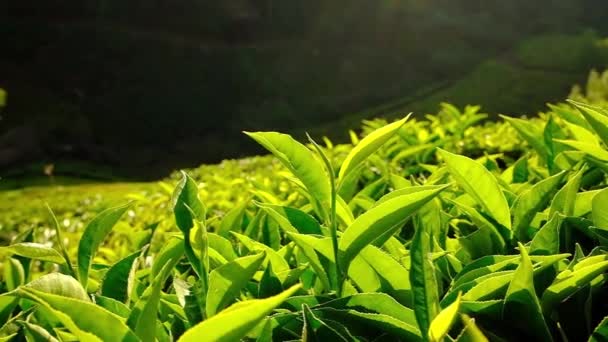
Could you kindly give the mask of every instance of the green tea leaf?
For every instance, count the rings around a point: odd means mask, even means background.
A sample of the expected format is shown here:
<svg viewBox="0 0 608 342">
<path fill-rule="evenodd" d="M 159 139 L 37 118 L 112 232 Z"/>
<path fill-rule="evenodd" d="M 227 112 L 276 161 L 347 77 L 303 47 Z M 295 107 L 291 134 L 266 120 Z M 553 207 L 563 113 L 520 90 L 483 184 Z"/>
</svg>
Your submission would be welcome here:
<svg viewBox="0 0 608 342">
<path fill-rule="evenodd" d="M 351 309 L 363 312 L 381 314 L 393 317 L 403 322 L 413 326 L 416 326 L 416 318 L 413 310 L 399 303 L 392 297 L 383 293 L 378 292 L 374 293 L 362 293 L 328 301 L 319 306 L 321 308 L 347 309 Z"/>
<path fill-rule="evenodd" d="M 591 143 L 595 145 L 600 145 L 600 141 L 596 135 L 590 131 L 583 127 L 575 124 L 570 123 L 566 121 L 564 123 L 575 139 L 576 140 L 583 142 Z"/>
<path fill-rule="evenodd" d="M 535 291 L 534 282 L 534 272 L 532 263 L 524 245 L 519 242 L 519 247 L 521 255 L 521 261 L 513 276 L 505 297 L 504 312 L 504 318 L 514 323 L 511 328 L 517 330 L 528 339 L 536 341 L 553 341 L 542 313 L 541 307 Z"/>
<path fill-rule="evenodd" d="M 24 321 L 16 321 L 21 325 L 22 325 L 25 331 L 26 340 L 54 342 L 60 342 L 56 338 L 52 336 L 49 332 L 42 327 L 41 326 Z"/>
<path fill-rule="evenodd" d="M 4 263 L 4 280 L 7 291 L 11 291 L 22 285 L 25 281 L 25 272 L 21 263 L 16 259 L 12 258 L 8 258 Z"/>
<path fill-rule="evenodd" d="M 239 205 L 235 206 L 227 212 L 220 222 L 217 234 L 221 236 L 226 237 L 230 231 L 240 231 L 241 224 L 249 201 L 244 201 Z"/>
<path fill-rule="evenodd" d="M 357 310 L 348 309 L 320 308 L 313 311 L 330 319 L 340 322 L 348 322 L 347 327 L 362 329 L 369 334 L 388 334 L 393 340 L 416 341 L 420 341 L 420 333 L 415 326 L 406 323 L 394 317 L 385 314 L 361 312 Z"/>
<path fill-rule="evenodd" d="M 557 275 L 555 280 L 544 292 L 541 298 L 541 303 L 544 314 L 550 314 L 554 307 L 560 302 L 575 292 L 582 287 L 588 284 L 595 278 L 608 270 L 608 261 L 600 261 L 589 264 L 584 259 L 575 266 L 575 271 L 566 270 Z"/>
<path fill-rule="evenodd" d="M 341 183 L 343 179 L 363 161 L 377 150 L 391 138 L 405 123 L 411 114 L 403 119 L 382 127 L 372 132 L 359 142 L 349 153 L 343 162 L 338 175 L 338 183 Z"/>
<path fill-rule="evenodd" d="M 231 243 L 229 240 L 216 234 L 208 232 L 207 235 L 209 242 L 209 248 L 216 251 L 224 258 L 228 261 L 231 261 L 237 258 L 237 256 Z"/>
<path fill-rule="evenodd" d="M 474 208 L 468 206 L 457 201 L 450 201 L 457 206 L 456 207 L 467 215 L 475 226 L 486 235 L 490 237 L 491 243 L 488 247 L 496 253 L 503 253 L 505 246 L 505 239 L 510 242 L 511 236 L 510 230 L 505 229 L 499 231 L 500 228 L 495 225 L 487 219 Z"/>
<path fill-rule="evenodd" d="M 431 259 L 432 243 L 431 233 L 425 229 L 426 227 L 419 224 L 416 228 L 415 234 L 410 247 L 411 259 L 411 267 L 409 277 L 413 292 L 414 309 L 419 328 L 424 339 L 427 340 L 431 323 L 440 311 L 439 301 L 438 286 L 435 274 L 435 269 Z"/>
<path fill-rule="evenodd" d="M 448 334 L 456 318 L 459 311 L 460 305 L 460 297 L 459 295 L 455 302 L 454 302 L 444 309 L 435 317 L 430 325 L 428 333 L 428 339 L 433 342 L 438 341 L 442 341 L 444 337 Z"/>
<path fill-rule="evenodd" d="M 449 303 L 456 298 L 457 293 L 460 291 L 466 292 L 463 296 L 463 308 L 466 302 L 482 301 L 493 300 L 501 297 L 506 293 L 507 287 L 513 275 L 512 269 L 517 266 L 517 258 L 514 259 L 510 256 L 498 256 L 499 257 L 507 257 L 495 265 L 477 268 L 470 270 L 465 267 L 466 273 L 456 280 L 452 288 L 442 300 L 442 305 Z M 570 256 L 569 254 L 558 254 L 560 255 L 540 256 L 532 256 L 531 259 L 536 263 L 534 273 L 537 274 Z M 480 261 L 484 261 L 482 265 L 496 258 L 497 256 L 487 256 L 473 263 Z M 467 283 L 464 278 L 469 280 Z M 464 269 L 461 273 L 465 273 Z"/>
<path fill-rule="evenodd" d="M 608 316 L 606 316 L 596 327 L 589 338 L 589 342 L 603 342 L 608 340 Z"/>
<path fill-rule="evenodd" d="M 568 146 L 585 153 L 590 156 L 604 162 L 608 161 L 608 151 L 600 146 L 589 143 L 572 140 L 557 140 L 557 139 L 553 140 L 564 145 Z"/>
<path fill-rule="evenodd" d="M 483 165 L 467 157 L 461 156 L 439 149 L 438 153 L 445 161 L 452 176 L 461 187 L 481 205 L 485 212 L 496 220 L 500 224 L 507 228 L 511 228 L 510 212 L 508 203 L 496 179 Z"/>
<path fill-rule="evenodd" d="M 53 313 L 67 329 L 82 341 L 139 341 L 139 338 L 127 327 L 122 318 L 92 303 L 80 300 L 39 291 L 23 287 L 16 292 L 20 297 L 29 299 L 40 304 Z"/>
<path fill-rule="evenodd" d="M 150 273 L 151 279 L 154 279 L 159 273 L 167 262 L 172 259 L 178 259 L 183 255 L 184 251 L 184 240 L 176 237 L 172 237 L 166 242 L 158 253 L 154 257 L 154 258 Z"/>
<path fill-rule="evenodd" d="M 549 217 L 553 217 L 556 212 L 558 212 L 565 216 L 572 216 L 574 212 L 576 197 L 578 190 L 579 190 L 583 174 L 582 169 L 569 179 L 565 186 L 557 192 L 552 201 L 550 206 Z"/>
<path fill-rule="evenodd" d="M 541 181 L 536 184 L 531 188 L 521 193 L 517 198 L 513 206 L 513 230 L 514 234 L 520 241 L 524 242 L 528 240 L 527 233 L 529 225 L 536 214 L 546 208 L 564 177 L 567 172 L 563 171 L 555 175 Z"/>
<path fill-rule="evenodd" d="M 406 276 L 408 271 L 396 260 L 375 246 L 369 245 L 362 250 L 360 255 L 377 273 L 382 280 L 383 286 L 383 291 L 395 298 L 400 304 L 407 306 L 412 306 L 412 289 L 409 277 Z"/>
<path fill-rule="evenodd" d="M 128 287 L 128 281 L 129 275 L 134 265 L 135 260 L 142 252 L 138 251 L 120 260 L 110 267 L 102 279 L 101 294 L 104 296 L 115 299 L 121 302 L 125 302 L 129 298 Z"/>
<path fill-rule="evenodd" d="M 592 204 L 592 216 L 594 225 L 598 227 L 603 229 L 608 230 L 608 189 L 604 189 L 598 193 L 593 197 Z"/>
<path fill-rule="evenodd" d="M 376 202 L 374 206 L 377 206 L 389 200 L 396 198 L 400 196 L 412 194 L 418 192 L 432 190 L 438 190 L 443 189 L 446 185 L 424 185 L 420 186 L 410 186 L 396 190 L 392 191 L 389 193 L 383 196 Z"/>
<path fill-rule="evenodd" d="M 302 314 L 304 329 L 303 327 L 302 340 L 306 341 L 312 340 L 316 341 L 353 341 L 348 337 L 344 336 L 338 331 L 326 323 L 315 315 L 306 304 L 302 304 Z M 346 327 L 343 327 L 342 331 L 346 331 Z"/>
<path fill-rule="evenodd" d="M 308 191 L 319 203 L 324 204 L 326 211 L 329 207 L 331 192 L 329 179 L 320 161 L 316 159 L 308 148 L 288 135 L 274 132 L 244 132 L 249 136 L 255 140 L 277 157 L 281 163 L 291 171 L 303 184 Z"/>
<path fill-rule="evenodd" d="M 359 216 L 344 232 L 341 237 L 339 243 L 339 260 L 343 270 L 348 270 L 348 266 L 352 260 L 363 248 L 369 244 L 380 246 L 390 238 L 402 225 L 410 216 L 424 205 L 449 186 L 446 186 L 438 189 L 423 191 L 397 197 L 387 201 L 373 208 Z"/>
<path fill-rule="evenodd" d="M 86 291 L 82 286 L 75 278 L 59 273 L 49 273 L 25 285 L 24 288 L 32 289 L 46 293 L 77 299 L 88 302 L 90 302 L 90 299 Z"/>
<path fill-rule="evenodd" d="M 172 196 L 173 211 L 178 228 L 184 233 L 185 239 L 190 238 L 188 234 L 190 230 L 194 225 L 193 221 L 196 220 L 203 221 L 206 214 L 206 209 L 200 200 L 198 192 L 198 187 L 196 183 L 189 175 L 182 171 L 182 177 L 175 189 Z"/>
<path fill-rule="evenodd" d="M 207 260 L 207 248 L 201 249 L 202 260 L 198 258 L 192 246 L 191 237 L 190 233 L 196 223 L 205 228 L 206 208 L 199 198 L 198 187 L 195 181 L 189 175 L 182 171 L 182 177 L 175 189 L 172 196 L 173 211 L 176 223 L 183 235 L 184 239 L 184 252 L 189 261 L 191 266 L 199 278 L 201 278 L 203 283 L 201 287 L 201 291 L 206 291 L 206 277 L 208 273 L 204 270 Z M 203 234 L 199 231 L 199 240 L 203 240 Z"/>
<path fill-rule="evenodd" d="M 19 333 L 14 333 L 9 335 L 0 337 L 0 342 L 8 342 L 13 340 L 18 334 Z"/>
<path fill-rule="evenodd" d="M 592 129 L 591 127 L 585 119 L 580 113 L 580 112 L 574 109 L 570 106 L 565 104 L 556 105 L 548 104 L 552 111 L 559 116 L 566 122 L 571 123 L 577 126 L 582 127 L 588 130 Z"/>
<path fill-rule="evenodd" d="M 101 296 L 95 296 L 95 303 L 101 307 L 125 319 L 129 317 L 131 311 L 127 305 L 112 298 Z"/>
<path fill-rule="evenodd" d="M 275 308 L 301 288 L 300 285 L 295 285 L 278 295 L 264 299 L 249 300 L 237 303 L 226 309 L 214 316 L 198 324 L 185 332 L 178 341 L 183 342 L 227 342 L 238 341 L 259 323 Z"/>
<path fill-rule="evenodd" d="M 504 115 L 499 116 L 509 123 L 519 133 L 521 137 L 525 139 L 528 143 L 538 154 L 542 159 L 542 160 L 546 161 L 548 157 L 548 148 L 544 142 L 544 136 L 542 130 L 531 122 L 527 120 L 516 118 L 509 117 Z"/>
<path fill-rule="evenodd" d="M 156 325 L 162 287 L 173 268 L 177 263 L 179 259 L 172 259 L 164 265 L 162 270 L 155 278 L 132 308 L 131 312 L 126 322 L 128 325 L 142 341 L 154 341 L 156 330 L 151 328 Z"/>
<path fill-rule="evenodd" d="M 234 299 L 246 285 L 261 265 L 265 258 L 265 253 L 261 253 L 254 255 L 240 258 L 221 266 L 212 271 L 209 276 L 209 289 L 206 302 L 206 311 L 207 317 L 212 317 Z"/>
<path fill-rule="evenodd" d="M 101 243 L 112 229 L 124 213 L 131 207 L 131 203 L 130 203 L 105 210 L 95 217 L 86 227 L 80 240 L 78 250 L 78 278 L 82 285 L 86 288 L 88 282 L 89 272 L 93 258 L 97 251 Z"/>
<path fill-rule="evenodd" d="M 571 100 L 567 100 L 572 104 L 580 111 L 586 120 L 591 126 L 595 132 L 599 135 L 603 142 L 608 145 L 608 117 L 605 111 L 601 108 L 578 102 Z"/>
<path fill-rule="evenodd" d="M 326 238 L 320 239 L 310 235 L 290 233 L 286 234 L 299 248 L 309 262 L 319 280 L 323 286 L 328 291 L 332 289 L 329 273 L 331 275 L 331 268 L 322 262 L 317 252 L 327 259 L 331 260 L 334 263 L 331 248 L 331 238 Z M 326 246 L 329 248 L 322 248 Z"/>
<path fill-rule="evenodd" d="M 46 203 L 46 207 L 50 217 L 53 224 L 53 227 L 55 231 L 55 239 L 56 243 L 60 250 L 64 258 L 66 264 L 71 275 L 75 277 L 77 276 L 75 272 L 71 263 L 69 255 L 63 241 L 60 226 L 58 221 L 55 215 L 50 206 Z"/>
<path fill-rule="evenodd" d="M 322 233 L 319 223 L 310 215 L 296 208 L 294 208 L 269 204 L 255 203 L 258 206 L 268 213 L 280 226 L 285 231 L 306 234 L 316 234 L 321 235 Z"/>
<path fill-rule="evenodd" d="M 8 246 L 0 247 L 0 252 L 18 255 L 26 258 L 50 262 L 59 264 L 63 264 L 65 262 L 62 256 L 54 249 L 38 243 L 28 242 L 21 242 Z"/>
<path fill-rule="evenodd" d="M 489 342 L 488 338 L 486 338 L 482 331 L 479 329 L 475 323 L 475 319 L 471 318 L 466 315 L 462 315 L 462 320 L 465 327 L 456 340 L 456 342 Z"/>
<path fill-rule="evenodd" d="M 231 234 L 236 237 L 243 245 L 248 250 L 253 253 L 257 253 L 264 252 L 269 263 L 272 264 L 273 269 L 279 276 L 280 281 L 283 282 L 285 279 L 290 269 L 289 265 L 285 259 L 276 251 L 264 244 L 253 240 L 246 236 L 236 233 Z M 267 262 L 264 262 L 263 265 L 267 264 Z"/>
<path fill-rule="evenodd" d="M 464 295 L 462 299 L 465 301 L 485 301 L 495 299 L 502 296 L 507 289 L 507 287 L 513 277 L 514 273 L 513 271 L 503 271 L 501 272 L 497 272 L 493 274 L 488 278 L 480 282 L 467 292 Z"/>
<path fill-rule="evenodd" d="M 560 250 L 560 229 L 563 218 L 560 214 L 554 214 L 549 221 L 544 224 L 534 236 L 530 244 L 529 251 L 531 255 L 549 255 L 558 254 Z"/>
<path fill-rule="evenodd" d="M 454 278 L 453 288 L 468 282 L 478 282 L 485 279 L 483 278 L 495 272 L 511 269 L 515 269 L 518 263 L 518 257 L 510 255 L 493 255 L 480 258 L 466 265 L 458 275 Z M 559 255 L 539 256 L 531 256 L 531 258 L 534 263 L 538 263 L 540 268 L 545 268 L 551 266 L 560 261 L 570 256 L 570 254 L 557 254 Z"/>
</svg>

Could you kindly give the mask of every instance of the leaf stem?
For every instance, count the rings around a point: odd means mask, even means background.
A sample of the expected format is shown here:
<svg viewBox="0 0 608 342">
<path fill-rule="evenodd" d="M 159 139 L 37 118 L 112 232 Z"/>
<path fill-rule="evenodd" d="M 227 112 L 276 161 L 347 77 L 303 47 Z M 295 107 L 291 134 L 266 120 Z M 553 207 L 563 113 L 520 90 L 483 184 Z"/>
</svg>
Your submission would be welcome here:
<svg viewBox="0 0 608 342">
<path fill-rule="evenodd" d="M 330 202 L 330 208 L 328 224 L 331 233 L 332 245 L 334 255 L 336 278 L 336 292 L 339 298 L 341 297 L 344 278 L 340 265 L 338 257 L 339 251 L 338 247 L 337 228 L 337 217 L 336 212 L 337 198 L 335 174 L 334 170 L 329 160 L 321 148 L 311 137 L 307 132 L 307 136 L 309 140 L 313 145 L 321 157 L 328 170 L 330 178 L 331 193 Z"/>
</svg>

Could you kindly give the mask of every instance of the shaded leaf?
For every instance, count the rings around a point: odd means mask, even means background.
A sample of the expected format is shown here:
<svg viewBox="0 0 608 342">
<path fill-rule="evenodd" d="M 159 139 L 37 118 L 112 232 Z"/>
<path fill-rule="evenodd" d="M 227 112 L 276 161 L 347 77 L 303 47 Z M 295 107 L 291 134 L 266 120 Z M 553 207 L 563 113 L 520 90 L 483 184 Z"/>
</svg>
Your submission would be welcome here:
<svg viewBox="0 0 608 342">
<path fill-rule="evenodd" d="M 411 265 L 409 277 L 413 292 L 414 308 L 419 328 L 425 341 L 429 335 L 428 333 L 431 323 L 440 311 L 439 301 L 438 286 L 435 274 L 435 269 L 431 258 L 432 244 L 432 238 L 431 234 L 424 225 L 418 224 L 410 247 L 411 259 Z"/>
<path fill-rule="evenodd" d="M 132 308 L 126 323 L 142 341 L 154 341 L 156 330 L 151 328 L 156 325 L 162 287 L 166 279 L 177 263 L 178 259 L 171 259 L 163 267 L 160 273 L 155 277 L 150 285 L 146 289 Z"/>
<path fill-rule="evenodd" d="M 594 225 L 605 230 L 608 230 L 608 189 L 604 189 L 598 193 L 593 197 L 592 204 L 592 216 Z"/>
<path fill-rule="evenodd" d="M 129 274 L 134 266 L 135 259 L 141 254 L 141 251 L 137 251 L 119 261 L 110 267 L 102 279 L 101 294 L 104 296 L 115 299 L 121 302 L 125 302 L 129 298 L 128 287 Z"/>
<path fill-rule="evenodd" d="M 536 184 L 531 188 L 521 193 L 517 198 L 513 206 L 513 230 L 514 234 L 520 241 L 525 242 L 528 240 L 528 228 L 535 215 L 546 207 L 561 183 L 566 173 L 563 170 L 562 172 L 541 181 Z"/>
<path fill-rule="evenodd" d="M 527 338 L 536 341 L 553 341 L 542 313 L 541 307 L 535 291 L 534 282 L 534 272 L 532 263 L 524 245 L 519 242 L 519 247 L 521 255 L 521 261 L 514 274 L 505 296 L 504 313 L 504 317 L 511 322 L 518 322 L 512 326 Z"/>
</svg>

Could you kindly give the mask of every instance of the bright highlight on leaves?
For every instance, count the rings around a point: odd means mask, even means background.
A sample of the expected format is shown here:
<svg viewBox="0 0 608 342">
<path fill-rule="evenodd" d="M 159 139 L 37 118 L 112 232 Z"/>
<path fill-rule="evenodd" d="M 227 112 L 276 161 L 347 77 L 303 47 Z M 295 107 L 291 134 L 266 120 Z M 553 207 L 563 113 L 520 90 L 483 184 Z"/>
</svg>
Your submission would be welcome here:
<svg viewBox="0 0 608 342">
<path fill-rule="evenodd" d="M 337 144 L 324 137 L 323 147 L 309 137 L 309 147 L 284 134 L 273 132 L 247 133 L 275 155 L 230 161 L 177 174 L 142 193 L 129 194 L 139 202 L 110 208 L 98 213 L 88 209 L 55 215 L 49 207 L 42 221 L 28 207 L 29 224 L 16 224 L 18 233 L 0 227 L 4 244 L 0 249 L 0 341 L 14 340 L 83 341 L 368 341 L 553 341 L 602 341 L 608 338 L 608 325 L 602 305 L 608 279 L 608 151 L 604 134 L 608 132 L 608 112 L 597 107 L 575 103 L 550 106 L 551 112 L 532 119 L 516 119 L 478 124 L 486 115 L 477 106 L 457 107 L 442 103 L 441 114 L 387 124 L 380 120 L 365 121 L 363 140 L 351 132 L 355 146 Z"/>
</svg>

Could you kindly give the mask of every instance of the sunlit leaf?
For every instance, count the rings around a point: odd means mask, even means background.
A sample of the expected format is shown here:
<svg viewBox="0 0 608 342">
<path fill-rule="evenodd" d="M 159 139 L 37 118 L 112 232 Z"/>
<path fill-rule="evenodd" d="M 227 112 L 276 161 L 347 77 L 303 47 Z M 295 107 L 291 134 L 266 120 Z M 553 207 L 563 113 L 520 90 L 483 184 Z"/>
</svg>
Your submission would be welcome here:
<svg viewBox="0 0 608 342">
<path fill-rule="evenodd" d="M 430 325 L 428 333 L 429 335 L 429 341 L 441 341 L 443 337 L 447 335 L 455 320 L 459 311 L 460 305 L 460 295 L 457 300 L 444 309 L 440 311 L 438 315 L 434 318 Z"/>
<path fill-rule="evenodd" d="M 484 166 L 467 157 L 453 154 L 443 150 L 439 149 L 438 153 L 445 161 L 452 176 L 461 187 L 481 205 L 485 213 L 491 216 L 500 224 L 507 228 L 511 228 L 510 212 L 508 203 L 496 179 Z"/>
<path fill-rule="evenodd" d="M 261 253 L 255 255 L 239 258 L 215 269 L 209 274 L 209 291 L 207 295 L 206 306 L 206 314 L 210 318 L 232 301 L 260 267 L 265 257 L 265 253 Z"/>
<path fill-rule="evenodd" d="M 312 196 L 318 201 L 325 204 L 329 207 L 331 189 L 327 175 L 321 163 L 312 153 L 308 148 L 288 135 L 274 132 L 244 132 L 249 136 L 255 140 L 272 153 L 280 160 L 282 164 L 290 170 L 303 184 Z"/>
<path fill-rule="evenodd" d="M 352 149 L 343 162 L 339 172 L 338 179 L 339 183 L 342 180 L 353 170 L 370 155 L 372 154 L 385 143 L 402 127 L 409 117 L 409 115 L 403 119 L 390 124 L 376 130 L 368 135 L 363 139 Z"/>
<path fill-rule="evenodd" d="M 422 191 L 407 195 L 400 196 L 387 201 L 380 205 L 371 209 L 358 217 L 344 232 L 341 237 L 339 243 L 339 256 L 342 269 L 348 269 L 348 265 L 357 254 L 368 244 L 381 245 L 389 239 L 413 213 L 448 187 L 447 186 L 434 190 Z"/>
<path fill-rule="evenodd" d="M 23 243 L 18 243 L 8 246 L 0 247 L 0 252 L 18 255 L 27 258 L 44 261 L 61 264 L 65 262 L 63 258 L 58 251 L 52 248 L 38 243 L 28 242 L 21 242 Z"/>
<path fill-rule="evenodd" d="M 127 327 L 122 318 L 92 303 L 67 297 L 43 292 L 23 287 L 18 292 L 18 296 L 29 299 L 42 305 L 53 313 L 69 331 L 76 335 L 82 341 L 139 341 L 139 338 Z"/>
<path fill-rule="evenodd" d="M 78 274 L 79 280 L 84 287 L 87 286 L 90 268 L 93 258 L 102 242 L 125 212 L 133 205 L 130 203 L 127 204 L 108 209 L 102 212 L 94 218 L 86 227 L 80 240 L 78 250 Z"/>
<path fill-rule="evenodd" d="M 178 341 L 185 342 L 195 341 L 198 342 L 227 342 L 238 341 L 243 337 L 260 322 L 275 308 L 301 288 L 300 285 L 296 285 L 278 295 L 269 298 L 244 301 L 235 304 L 212 317 L 193 327 L 184 333 Z"/>
</svg>

